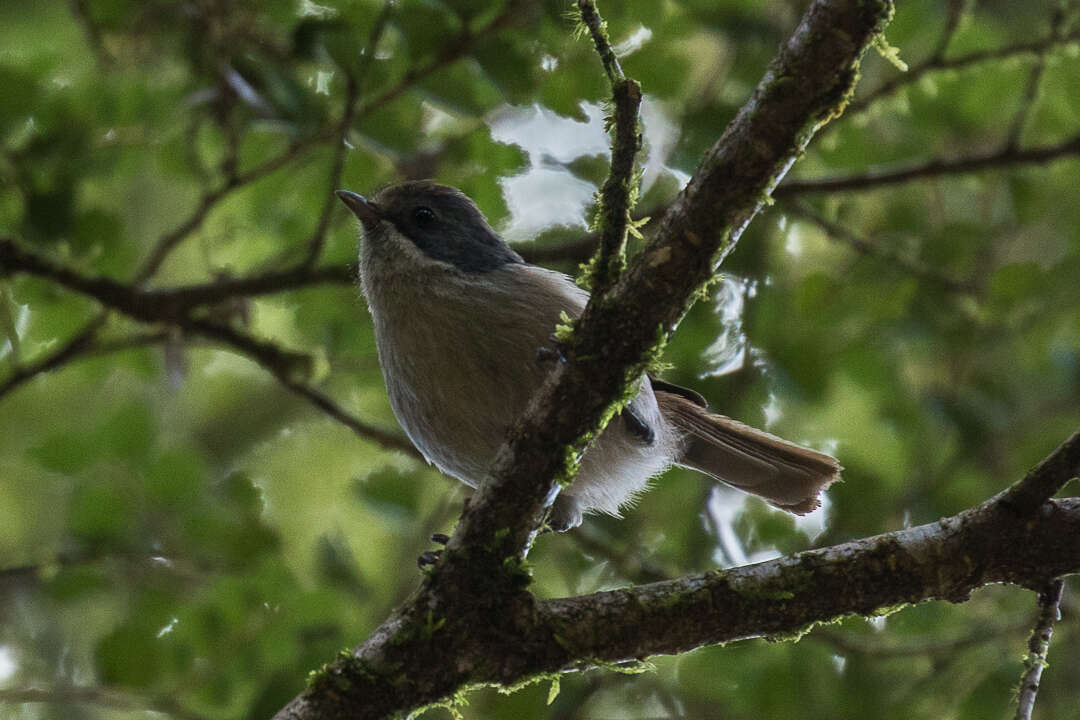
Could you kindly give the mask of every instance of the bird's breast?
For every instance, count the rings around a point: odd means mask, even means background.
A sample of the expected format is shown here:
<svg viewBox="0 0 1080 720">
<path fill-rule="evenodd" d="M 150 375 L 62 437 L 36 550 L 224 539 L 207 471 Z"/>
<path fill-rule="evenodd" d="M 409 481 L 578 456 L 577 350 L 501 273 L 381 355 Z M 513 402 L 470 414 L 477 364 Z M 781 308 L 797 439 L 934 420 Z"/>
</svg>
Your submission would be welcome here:
<svg viewBox="0 0 1080 720">
<path fill-rule="evenodd" d="M 372 303 L 380 361 L 393 411 L 406 433 L 427 459 L 443 471 L 473 486 L 481 480 L 512 422 L 523 412 L 530 396 L 542 381 L 547 369 L 537 357 L 539 347 L 547 343 L 565 303 L 538 308 L 527 292 L 515 293 L 489 283 L 474 283 L 460 287 L 443 285 L 438 292 L 402 293 L 390 303 Z"/>
</svg>

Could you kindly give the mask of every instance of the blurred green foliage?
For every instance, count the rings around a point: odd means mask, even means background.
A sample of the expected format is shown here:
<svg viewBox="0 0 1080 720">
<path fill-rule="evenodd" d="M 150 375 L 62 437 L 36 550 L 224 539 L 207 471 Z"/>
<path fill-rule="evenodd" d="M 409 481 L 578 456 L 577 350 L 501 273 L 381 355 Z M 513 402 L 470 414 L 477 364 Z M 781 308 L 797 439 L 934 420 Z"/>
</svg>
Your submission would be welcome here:
<svg viewBox="0 0 1080 720">
<path fill-rule="evenodd" d="M 356 256 L 355 224 L 329 195 L 336 185 L 366 192 L 405 177 L 433 177 L 469 192 L 498 228 L 568 205 L 577 225 L 547 228 L 542 244 L 581 236 L 590 189 L 604 175 L 598 149 L 583 141 L 577 157 L 496 141 L 492 129 L 512 106 L 574 119 L 575 133 L 533 127 L 551 147 L 577 147 L 608 88 L 590 43 L 573 39 L 565 2 L 401 1 L 370 48 L 383 6 L 374 0 L 190 0 L 7 0 L 0 9 L 0 231 L 82 273 L 131 281 L 163 235 L 198 217 L 149 284 L 164 287 L 284 268 L 302 257 L 325 206 L 331 213 L 318 263 L 342 266 Z M 450 532 L 466 492 L 409 456 L 381 448 L 317 410 L 235 349 L 165 333 L 149 344 L 75 359 L 0 396 L 0 716 L 26 718 L 266 718 L 302 688 L 307 672 L 366 636 L 419 581 L 415 561 L 433 532 Z M 593 518 L 575 534 L 541 537 L 533 553 L 536 593 L 557 597 L 763 558 L 937 519 L 978 502 L 1019 477 L 1080 424 L 1080 164 L 1074 156 L 1031 166 L 1001 162 L 983 172 L 780 201 L 754 222 L 723 269 L 741 290 L 741 313 L 711 301 L 697 304 L 669 344 L 670 380 L 698 388 L 724 413 L 836 452 L 847 470 L 825 510 L 799 521 L 682 471 L 670 471 L 623 519 Z M 1027 591 L 994 587 L 961 606 L 925 604 L 873 622 L 852 618 L 792 644 L 750 641 L 657 660 L 656 672 L 631 676 L 599 671 L 568 676 L 550 707 L 547 686 L 471 693 L 466 718 L 993 718 L 1006 717 L 1035 603 Z M 968 3 L 943 56 L 935 56 L 948 14 L 965 3 L 902 2 L 887 36 L 910 65 L 1041 41 L 1044 53 L 1011 53 L 956 69 L 931 70 L 825 129 L 794 169 L 806 179 L 997 151 L 1014 135 L 1020 147 L 1048 147 L 1080 133 L 1080 66 L 1076 44 L 1045 40 L 1077 31 L 1075 2 L 1062 17 L 1051 0 Z M 669 200 L 741 105 L 805 7 L 803 2 L 629 0 L 601 5 L 626 70 L 646 91 L 647 212 Z M 314 361 L 303 378 L 359 419 L 392 429 L 368 316 L 355 288 L 327 283 L 233 302 L 206 312 Z M 0 380 L 55 353 L 100 312 L 98 304 L 38 277 L 0 277 Z M 1067 595 L 1036 710 L 1042 717 L 1079 718 L 1080 648 L 1075 583 Z M 339 178 L 333 170 L 350 74 L 359 88 Z M 286 152 L 281 168 L 221 193 L 199 217 L 200 199 Z M 863 66 L 862 96 L 899 74 L 873 54 Z M 791 207 L 800 202 L 870 244 L 852 244 Z M 54 703 L 5 704 L 5 692 L 55 687 Z M 111 314 L 98 337 L 119 341 L 141 330 L 134 321 Z"/>
</svg>

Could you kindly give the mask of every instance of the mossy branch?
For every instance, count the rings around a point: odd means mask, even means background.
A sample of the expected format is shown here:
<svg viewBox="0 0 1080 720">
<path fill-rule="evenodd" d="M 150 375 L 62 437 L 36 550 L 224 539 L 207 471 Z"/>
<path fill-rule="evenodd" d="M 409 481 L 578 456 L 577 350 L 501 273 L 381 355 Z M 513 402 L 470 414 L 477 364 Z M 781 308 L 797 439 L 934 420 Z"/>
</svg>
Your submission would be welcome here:
<svg viewBox="0 0 1080 720">
<path fill-rule="evenodd" d="M 309 690 L 280 713 L 277 720 L 322 720 L 382 718 L 450 697 L 460 699 L 463 689 L 495 684 L 506 689 L 584 667 L 610 668 L 617 663 L 755 637 L 795 641 L 815 627 L 851 615 L 885 615 L 908 605 L 933 600 L 964 602 L 976 588 L 1000 582 L 1045 589 L 1040 597 L 1041 616 L 1028 668 L 1042 667 L 1057 602 L 1047 579 L 1080 571 L 1080 497 L 1046 501 L 1033 512 L 1018 515 L 1004 492 L 964 512 L 927 524 L 746 566 L 569 598 L 540 600 L 525 592 L 473 593 L 468 606 L 454 608 L 451 616 L 428 584 L 413 603 L 402 608 L 361 647 L 343 654 L 310 677 Z M 1080 448 L 1079 433 L 1062 444 L 1039 467 L 1050 468 L 1061 484 L 1078 471 L 1066 461 Z"/>
<path fill-rule="evenodd" d="M 1065 584 L 1061 578 L 1056 578 L 1048 583 L 1037 595 L 1037 600 L 1040 610 L 1038 619 L 1028 643 L 1028 654 L 1024 660 L 1025 671 L 1022 677 L 1019 691 L 1015 720 L 1030 720 L 1037 695 L 1043 670 L 1047 665 L 1047 657 L 1055 623 L 1060 619 L 1060 605 Z"/>
<path fill-rule="evenodd" d="M 498 453 L 488 477 L 472 497 L 452 539 L 418 591 L 355 652 L 370 675 L 358 675 L 351 691 L 300 695 L 277 715 L 282 720 L 349 717 L 381 717 L 435 701 L 477 682 L 511 683 L 535 672 L 580 663 L 584 656 L 572 654 L 577 639 L 542 619 L 545 605 L 527 591 L 528 567 L 520 560 L 533 540 L 556 481 L 573 470 L 574 457 L 646 369 L 666 337 L 712 277 L 719 264 L 819 127 L 842 110 L 856 81 L 860 57 L 892 17 L 890 0 L 815 0 L 751 97 L 706 156 L 689 184 L 666 215 L 655 237 L 608 291 L 594 294 L 564 350 L 566 362 L 557 364 Z M 424 640 L 420 631 L 430 614 L 446 620 L 436 638 Z"/>
<path fill-rule="evenodd" d="M 587 29 L 593 40 L 609 80 L 613 86 L 625 77 L 616 55 L 609 41 L 606 23 L 599 14 L 594 3 L 590 0 L 578 0 L 577 6 L 581 21 Z"/>
<path fill-rule="evenodd" d="M 579 0 L 578 5 L 582 21 L 588 28 L 611 84 L 612 92 L 612 110 L 609 121 L 613 128 L 610 171 L 597 197 L 597 206 L 593 230 L 599 234 L 600 239 L 595 256 L 584 268 L 580 283 L 594 293 L 601 294 L 614 285 L 625 268 L 625 249 L 627 234 L 632 225 L 630 213 L 638 194 L 635 161 L 642 144 L 639 116 L 642 94 L 640 86 L 636 81 L 625 77 L 606 33 L 606 26 L 591 0 Z"/>
</svg>

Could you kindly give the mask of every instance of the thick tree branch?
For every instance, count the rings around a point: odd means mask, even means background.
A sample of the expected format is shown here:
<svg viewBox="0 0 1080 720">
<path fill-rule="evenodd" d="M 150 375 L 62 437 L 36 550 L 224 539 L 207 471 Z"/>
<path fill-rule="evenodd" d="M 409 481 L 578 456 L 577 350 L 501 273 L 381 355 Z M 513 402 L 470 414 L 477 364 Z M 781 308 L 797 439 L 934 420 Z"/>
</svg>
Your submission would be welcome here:
<svg viewBox="0 0 1080 720">
<path fill-rule="evenodd" d="M 344 655 L 314 676 L 311 688 L 277 715 L 283 719 L 381 717 L 436 700 L 471 682 L 518 679 L 533 666 L 559 667 L 578 660 L 572 643 L 562 645 L 557 623 L 564 611 L 550 605 L 543 623 L 537 601 L 522 589 L 530 582 L 522 555 L 533 537 L 551 492 L 552 479 L 570 476 L 575 455 L 645 369 L 657 345 L 688 309 L 695 294 L 712 278 L 716 268 L 818 128 L 841 111 L 856 80 L 859 57 L 891 17 L 892 3 L 851 0 L 816 0 L 769 69 L 754 94 L 713 147 L 664 220 L 656 236 L 600 302 L 594 295 L 566 346 L 567 363 L 557 366 L 500 452 L 489 477 L 472 498 L 445 552 L 418 592 L 353 653 Z"/>
<path fill-rule="evenodd" d="M 481 617 L 443 616 L 439 604 L 427 605 L 417 627 L 405 615 L 397 615 L 353 655 L 340 659 L 315 677 L 310 694 L 295 701 L 278 718 L 378 718 L 439 698 L 438 677 L 469 671 L 469 683 L 511 684 L 538 675 L 686 651 L 705 645 L 763 636 L 774 638 L 797 637 L 814 626 L 849 614 L 866 615 L 895 611 L 899 605 L 935 600 L 965 602 L 973 590 L 991 583 L 1008 583 L 1042 589 L 1051 577 L 1080 571 L 1080 498 L 1047 501 L 1030 514 L 1018 514 L 1006 491 L 967 511 L 927 524 L 753 565 L 572 598 L 539 600 L 525 593 L 495 598 Z M 1080 446 L 1077 433 L 1038 466 L 1055 469 L 1058 485 L 1080 471 L 1070 460 Z M 403 692 L 392 680 L 408 686 Z M 392 667 L 392 677 L 380 676 Z"/>
<path fill-rule="evenodd" d="M 1040 587 L 1048 574 L 1080 572 L 1080 498 L 1049 502 L 1045 513 L 1034 523 L 1030 517 L 1017 517 L 995 500 L 931 524 L 731 570 L 587 596 L 539 603 L 559 630 L 560 642 L 572 648 L 575 657 L 614 661 L 683 652 L 702 645 L 760 636 L 780 636 L 804 632 L 816 623 L 849 614 L 868 615 L 894 609 L 898 605 L 937 599 L 963 603 L 974 588 L 1000 582 Z"/>
<path fill-rule="evenodd" d="M 1001 497 L 1002 503 L 1013 508 L 1019 514 L 1028 514 L 1034 511 L 1043 503 L 1059 491 L 1071 479 L 1080 475 L 1080 430 L 1071 436 L 1054 454 L 1045 459 L 1028 473 L 1023 480 L 1008 489 Z"/>
</svg>

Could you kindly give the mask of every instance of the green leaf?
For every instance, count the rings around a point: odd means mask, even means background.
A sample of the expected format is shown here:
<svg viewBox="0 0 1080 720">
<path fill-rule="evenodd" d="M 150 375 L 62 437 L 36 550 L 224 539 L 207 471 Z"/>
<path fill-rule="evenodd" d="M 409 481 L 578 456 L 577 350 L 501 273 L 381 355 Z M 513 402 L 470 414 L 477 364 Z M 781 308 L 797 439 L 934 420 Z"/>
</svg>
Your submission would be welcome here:
<svg viewBox="0 0 1080 720">
<path fill-rule="evenodd" d="M 151 686 L 158 678 L 162 669 L 162 661 L 160 643 L 146 628 L 130 625 L 122 625 L 100 640 L 95 649 L 94 656 L 97 673 L 104 684 L 144 688 Z"/>
<path fill-rule="evenodd" d="M 103 454 L 118 458 L 134 460 L 144 458 L 148 455 L 152 447 L 156 430 L 155 425 L 156 420 L 151 408 L 144 402 L 136 401 L 123 406 L 101 425 L 95 435 L 96 444 L 99 444 Z"/>
<path fill-rule="evenodd" d="M 61 433 L 48 437 L 29 451 L 29 455 L 47 470 L 67 474 L 74 474 L 84 469 L 99 457 L 98 448 L 90 437 L 82 434 Z"/>
<path fill-rule="evenodd" d="M 1034 262 L 1006 265 L 995 272 L 990 281 L 990 290 L 991 296 L 996 303 L 1003 305 L 1014 303 L 1036 292 L 1043 282 L 1044 275 L 1040 267 Z"/>
<path fill-rule="evenodd" d="M 72 498 L 68 524 L 71 535 L 79 541 L 108 550 L 127 549 L 133 539 L 137 520 L 137 507 L 135 497 L 118 483 L 103 483 L 99 477 L 97 484 L 89 484 L 79 488 Z"/>
<path fill-rule="evenodd" d="M 207 469 L 202 456 L 192 449 L 175 448 L 158 453 L 148 465 L 146 472 L 144 485 L 148 498 L 169 507 L 184 508 L 194 506 L 204 488 Z"/>
</svg>

